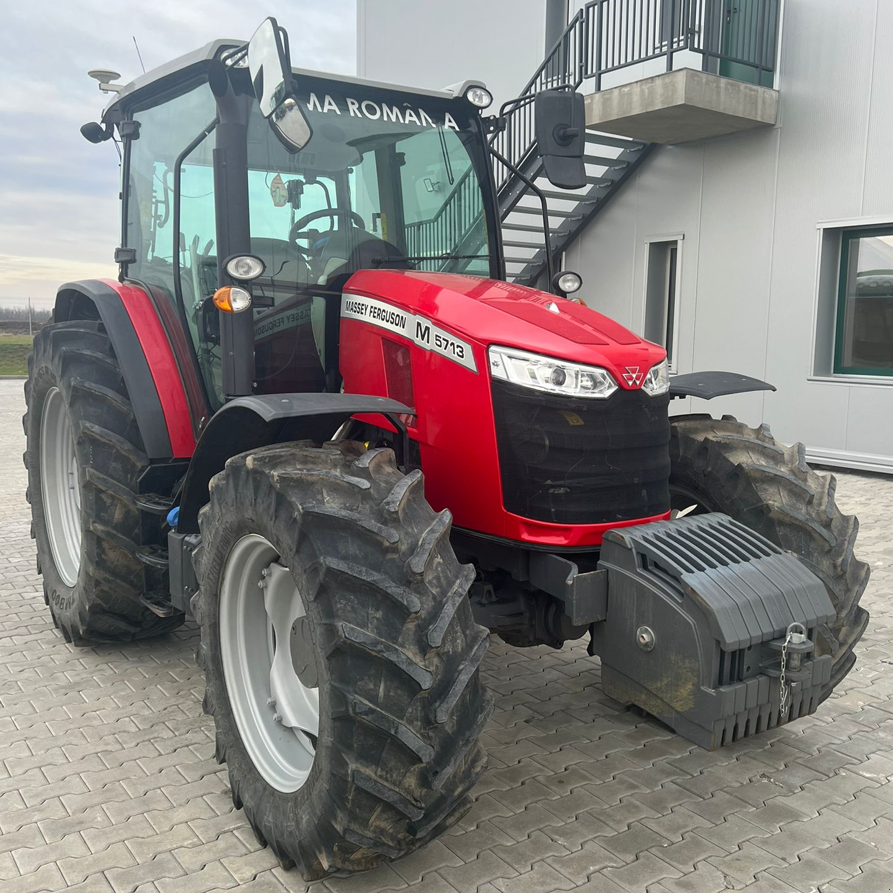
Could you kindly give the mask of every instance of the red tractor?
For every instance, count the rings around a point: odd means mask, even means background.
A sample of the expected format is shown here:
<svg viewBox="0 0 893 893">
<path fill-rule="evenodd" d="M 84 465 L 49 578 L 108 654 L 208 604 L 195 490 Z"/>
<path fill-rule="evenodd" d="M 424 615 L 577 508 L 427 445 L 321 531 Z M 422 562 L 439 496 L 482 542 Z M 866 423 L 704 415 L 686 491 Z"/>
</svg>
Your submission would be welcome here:
<svg viewBox="0 0 893 893">
<path fill-rule="evenodd" d="M 607 695 L 649 712 L 704 748 L 718 747 L 812 713 L 849 671 L 868 616 L 858 605 L 869 571 L 852 553 L 858 524 L 835 507 L 834 480 L 809 470 L 801 446 L 789 447 L 728 417 L 668 416 L 669 400 L 772 387 L 728 372 L 668 377 L 666 352 L 567 296 L 579 277 L 559 272 L 549 293 L 506 283 L 488 137 L 505 119 L 481 117 L 490 95 L 473 81 L 440 93 L 291 69 L 286 34 L 268 19 L 248 45 L 221 40 L 116 89 L 101 121 L 81 129 L 88 140 L 119 140 L 124 170 L 119 280 L 69 282 L 58 291 L 53 321 L 37 335 L 26 388 L 29 496 L 46 601 L 63 637 L 76 645 L 154 637 L 194 617 L 202 632 L 197 656 L 206 676 L 205 708 L 216 724 L 216 757 L 228 765 L 234 803 L 283 862 L 310 878 L 367 868 L 410 852 L 456 821 L 487 759 L 479 741 L 493 703 L 478 673 L 492 633 L 522 648 L 590 637 Z M 548 177 L 565 188 L 578 180 L 583 161 L 579 96 L 555 90 L 535 100 Z"/>
</svg>

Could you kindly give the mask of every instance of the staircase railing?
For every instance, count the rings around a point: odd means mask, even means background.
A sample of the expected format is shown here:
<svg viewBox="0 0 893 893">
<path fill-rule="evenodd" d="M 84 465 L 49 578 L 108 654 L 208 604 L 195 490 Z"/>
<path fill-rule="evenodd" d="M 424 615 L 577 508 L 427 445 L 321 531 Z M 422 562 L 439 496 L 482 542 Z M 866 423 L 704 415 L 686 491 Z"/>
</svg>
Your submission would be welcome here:
<svg viewBox="0 0 893 893">
<path fill-rule="evenodd" d="M 405 231 L 408 255 L 416 257 L 432 257 L 452 253 L 464 253 L 460 249 L 479 225 L 483 214 L 480 189 L 473 167 L 469 167 L 456 181 L 449 195 L 432 218 L 406 224 Z M 418 268 L 437 271 L 445 264 L 442 260 L 433 260 L 418 262 Z"/>
<path fill-rule="evenodd" d="M 765 73 L 774 73 L 777 43 L 780 0 L 738 0 L 738 6 L 731 6 L 729 0 L 590 0 L 573 18 L 518 97 L 521 101 L 504 105 L 507 126 L 492 139 L 493 146 L 515 166 L 522 167 L 534 148 L 534 104 L 529 100 L 542 89 L 579 88 L 585 80 L 593 80 L 595 91 L 602 90 L 604 76 L 634 66 L 664 58 L 669 72 L 678 54 L 686 51 L 701 56 L 701 69 L 761 84 Z M 511 177 L 511 173 L 500 166 L 497 172 L 497 187 L 502 187 Z"/>
<path fill-rule="evenodd" d="M 505 127 L 494 135 L 491 141 L 493 148 L 516 167 L 521 167 L 534 148 L 535 142 L 534 115 L 534 103 L 529 100 L 538 92 L 549 89 L 571 88 L 576 89 L 583 82 L 585 67 L 586 9 L 582 9 L 573 17 L 552 49 L 534 73 L 515 101 L 504 104 L 501 111 L 505 116 Z M 496 179 L 497 189 L 501 188 L 513 174 L 503 164 L 496 167 Z"/>
</svg>

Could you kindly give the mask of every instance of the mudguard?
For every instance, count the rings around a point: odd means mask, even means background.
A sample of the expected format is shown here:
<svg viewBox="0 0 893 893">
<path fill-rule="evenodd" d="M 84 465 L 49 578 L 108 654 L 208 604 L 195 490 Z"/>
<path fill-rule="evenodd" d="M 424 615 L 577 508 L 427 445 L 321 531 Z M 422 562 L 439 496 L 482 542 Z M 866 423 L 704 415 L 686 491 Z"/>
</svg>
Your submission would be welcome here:
<svg viewBox="0 0 893 893">
<path fill-rule="evenodd" d="M 823 583 L 795 557 L 726 515 L 712 513 L 613 531 L 605 536 L 598 568 L 607 572 L 607 609 L 605 621 L 592 625 L 592 652 L 601 656 L 603 691 L 612 698 L 645 709 L 692 742 L 711 750 L 815 712 L 831 670 L 831 654 L 817 655 L 814 646 L 816 628 L 833 619 L 836 613 Z"/>
<path fill-rule="evenodd" d="M 776 391 L 775 386 L 754 378 L 735 373 L 719 371 L 707 371 L 673 376 L 670 381 L 670 398 L 679 398 L 693 396 L 708 399 L 721 396 L 765 390 Z"/>
<path fill-rule="evenodd" d="M 165 332 L 149 296 L 141 288 L 111 280 L 87 280 L 67 283 L 57 291 L 53 321 L 62 322 L 82 318 L 95 319 L 97 313 L 105 328 L 121 367 L 129 398 L 133 407 L 146 453 L 153 460 L 190 457 L 195 446 L 189 406 L 176 362 Z"/>
<path fill-rule="evenodd" d="M 242 452 L 276 443 L 305 440 L 321 443 L 330 440 L 342 423 L 355 414 L 382 414 L 405 433 L 405 428 L 396 416 L 413 412 L 404 405 L 388 398 L 335 393 L 298 393 L 240 397 L 224 405 L 212 418 L 201 434 L 182 489 L 176 533 L 183 536 L 198 533 L 198 511 L 209 501 L 209 485 L 212 477 L 224 469 L 227 459 Z"/>
</svg>

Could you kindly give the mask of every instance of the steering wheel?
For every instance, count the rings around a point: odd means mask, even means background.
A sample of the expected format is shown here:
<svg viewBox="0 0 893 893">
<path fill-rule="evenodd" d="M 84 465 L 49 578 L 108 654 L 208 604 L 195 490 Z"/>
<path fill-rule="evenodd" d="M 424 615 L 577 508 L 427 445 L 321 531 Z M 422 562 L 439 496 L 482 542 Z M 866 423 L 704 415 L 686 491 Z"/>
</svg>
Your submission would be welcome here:
<svg viewBox="0 0 893 893">
<path fill-rule="evenodd" d="M 355 226 L 361 229 L 365 229 L 365 224 L 362 217 L 355 212 L 333 208 L 331 209 L 323 209 L 312 212 L 301 217 L 292 225 L 289 235 L 289 239 L 292 243 L 296 243 L 298 238 L 302 236 L 302 231 L 307 225 L 315 220 L 328 217 L 334 221 L 334 218 L 346 215 Z"/>
</svg>

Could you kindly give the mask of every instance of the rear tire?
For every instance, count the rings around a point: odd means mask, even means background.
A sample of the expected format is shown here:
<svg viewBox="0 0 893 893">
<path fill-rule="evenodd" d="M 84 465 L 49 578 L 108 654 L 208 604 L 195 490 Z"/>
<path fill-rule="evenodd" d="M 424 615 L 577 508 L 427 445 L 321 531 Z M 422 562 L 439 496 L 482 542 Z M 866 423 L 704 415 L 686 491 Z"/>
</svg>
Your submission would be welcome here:
<svg viewBox="0 0 893 893">
<path fill-rule="evenodd" d="M 420 472 L 405 476 L 397 470 L 391 449 L 365 451 L 361 444 L 343 443 L 336 449 L 286 443 L 235 456 L 212 482 L 210 503 L 201 512 L 202 543 L 194 558 L 201 591 L 192 602 L 202 630 L 198 659 L 206 674 L 205 708 L 215 719 L 218 761 L 227 762 L 234 805 L 243 809 L 259 840 L 269 845 L 285 867 L 296 865 L 307 881 L 337 871 L 360 871 L 408 854 L 457 820 L 468 805 L 468 793 L 485 767 L 486 756 L 478 740 L 493 706 L 477 671 L 489 643 L 488 631 L 474 623 L 467 595 L 474 571 L 458 563 L 449 542 L 450 513 L 435 514 L 424 499 Z M 244 628 L 228 615 L 234 555 L 251 557 L 250 542 L 270 544 L 273 564 L 244 583 L 243 606 L 252 591 L 264 601 L 269 594 L 264 587 L 287 568 L 304 604 L 290 629 L 315 662 L 309 677 L 292 644 L 292 664 L 299 679 L 317 688 L 318 726 L 309 774 L 283 785 L 267 760 L 251 760 L 276 724 L 302 729 L 279 715 L 280 703 L 254 681 L 247 687 L 233 668 L 233 653 L 249 652 L 272 678 L 279 641 L 275 637 L 221 643 L 221 630 Z M 244 688 L 248 687 L 257 703 L 245 705 Z"/>
<path fill-rule="evenodd" d="M 167 632 L 182 624 L 182 615 L 162 619 L 142 604 L 143 565 L 135 555 L 140 543 L 140 513 L 134 502 L 139 477 L 148 463 L 119 365 L 101 322 L 81 320 L 47 325 L 36 335 L 25 390 L 27 410 L 22 420 L 28 444 L 24 459 L 28 472 L 27 497 L 32 509 L 32 534 L 36 541 L 38 572 L 43 574 L 44 597 L 55 623 L 67 640 L 77 645 L 108 642 L 124 642 Z M 44 469 L 42 461 L 57 447 L 47 441 L 42 452 L 44 421 L 56 420 L 50 431 L 72 439 L 70 445 L 61 446 L 73 496 L 69 501 L 53 497 L 59 482 L 51 463 Z M 60 546 L 60 525 L 68 530 L 69 547 Z"/>
<path fill-rule="evenodd" d="M 783 446 L 775 440 L 766 424 L 755 430 L 727 416 L 718 421 L 708 416 L 679 416 L 671 419 L 671 493 L 674 509 L 684 509 L 694 503 L 702 510 L 726 513 L 796 556 L 824 582 L 838 615 L 834 622 L 819 627 L 818 654 L 832 654 L 832 676 L 822 695 L 825 699 L 856 663 L 853 649 L 865 630 L 870 615 L 858 604 L 870 578 L 870 566 L 854 557 L 854 546 L 859 527 L 857 518 L 842 514 L 835 502 L 836 478 L 818 473 L 806 465 L 804 445 Z"/>
</svg>

